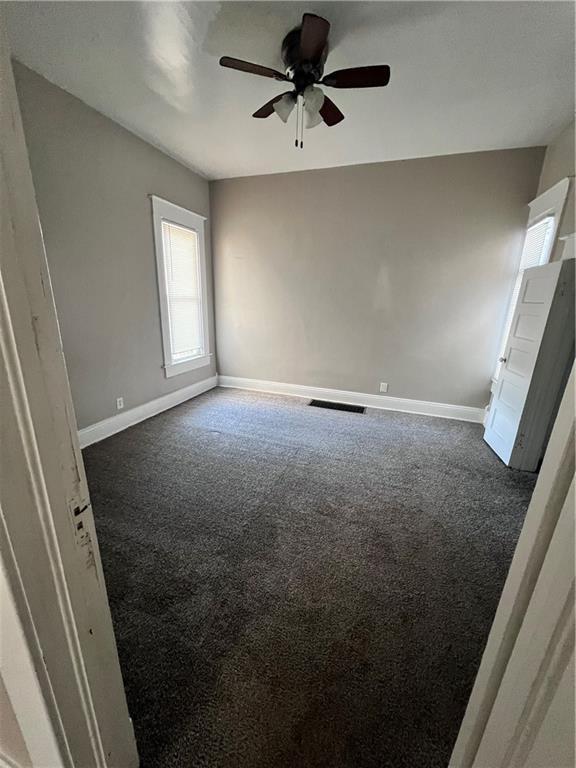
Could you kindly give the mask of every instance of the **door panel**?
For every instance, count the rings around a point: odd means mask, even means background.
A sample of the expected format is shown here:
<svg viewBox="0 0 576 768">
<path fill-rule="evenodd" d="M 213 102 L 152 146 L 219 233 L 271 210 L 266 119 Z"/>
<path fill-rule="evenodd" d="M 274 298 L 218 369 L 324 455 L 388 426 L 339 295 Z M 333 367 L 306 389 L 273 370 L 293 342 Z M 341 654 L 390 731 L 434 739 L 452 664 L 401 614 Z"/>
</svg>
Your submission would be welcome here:
<svg viewBox="0 0 576 768">
<path fill-rule="evenodd" d="M 515 412 L 522 408 L 524 400 L 523 388 L 512 382 L 505 380 L 501 380 L 498 384 L 496 391 L 499 392 L 500 402 Z"/>
<path fill-rule="evenodd" d="M 515 330 L 515 334 L 516 338 L 528 341 L 536 341 L 542 337 L 543 329 L 542 322 L 542 318 L 537 315 L 526 314 L 519 316 Z"/>
<path fill-rule="evenodd" d="M 547 267 L 556 265 L 545 265 L 527 270 L 525 275 L 526 281 L 520 291 L 520 303 L 527 304 L 546 304 L 549 298 L 549 280 L 548 276 L 539 274 L 535 276 L 529 273 L 539 270 L 546 270 Z"/>
<path fill-rule="evenodd" d="M 535 361 L 535 354 L 531 354 L 531 350 L 526 350 L 511 346 L 508 351 L 507 360 L 504 367 L 508 372 L 523 378 L 529 377 L 532 371 Z M 524 340 L 516 337 L 516 342 Z"/>
</svg>

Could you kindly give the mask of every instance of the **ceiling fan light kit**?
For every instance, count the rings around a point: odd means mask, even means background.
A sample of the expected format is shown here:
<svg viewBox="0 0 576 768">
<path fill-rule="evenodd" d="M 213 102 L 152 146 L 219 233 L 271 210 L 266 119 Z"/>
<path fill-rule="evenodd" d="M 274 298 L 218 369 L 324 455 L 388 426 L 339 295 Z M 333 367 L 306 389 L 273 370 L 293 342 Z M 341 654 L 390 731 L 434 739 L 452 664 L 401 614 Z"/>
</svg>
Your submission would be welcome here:
<svg viewBox="0 0 576 768">
<path fill-rule="evenodd" d="M 295 146 L 303 149 L 303 128 L 312 128 L 323 122 L 329 127 L 336 125 L 344 119 L 344 115 L 329 97 L 325 95 L 319 85 L 337 88 L 362 88 L 387 86 L 390 78 L 390 66 L 379 65 L 342 69 L 323 77 L 324 66 L 328 53 L 328 38 L 330 25 L 327 20 L 313 14 L 304 14 L 301 25 L 288 33 L 282 42 L 282 59 L 286 68 L 285 74 L 264 66 L 225 56 L 220 59 L 221 66 L 291 84 L 294 89 L 274 97 L 252 115 L 256 118 L 266 118 L 275 113 L 285 124 L 294 110 L 296 111 L 296 133 Z"/>
<path fill-rule="evenodd" d="M 291 91 L 282 95 L 280 99 L 273 104 L 273 109 L 281 120 L 286 123 L 296 104 L 296 97 Z"/>
</svg>

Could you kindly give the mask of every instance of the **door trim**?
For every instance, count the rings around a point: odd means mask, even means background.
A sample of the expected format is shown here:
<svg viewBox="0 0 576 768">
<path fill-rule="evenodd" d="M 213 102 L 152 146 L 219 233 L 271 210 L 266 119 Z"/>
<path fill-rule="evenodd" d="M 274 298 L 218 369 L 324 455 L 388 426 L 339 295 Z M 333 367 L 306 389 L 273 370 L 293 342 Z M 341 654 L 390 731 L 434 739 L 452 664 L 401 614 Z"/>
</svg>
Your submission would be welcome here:
<svg viewBox="0 0 576 768">
<path fill-rule="evenodd" d="M 528 226 L 530 226 L 540 219 L 547 215 L 553 215 L 555 219 L 554 228 L 551 240 L 552 244 L 550 253 L 552 253 L 556 240 L 556 236 L 566 200 L 570 184 L 570 178 L 566 177 L 542 193 L 529 204 L 529 213 Z"/>
<path fill-rule="evenodd" d="M 474 767 L 509 768 L 535 764 L 530 760 L 531 752 L 545 724 L 550 706 L 567 672 L 574 653 L 574 479 L 567 495 L 532 596 L 474 762 Z M 573 764 L 573 758 L 567 763 L 554 762 L 550 754 L 549 767 Z"/>
<path fill-rule="evenodd" d="M 104 580 L 64 359 L 12 68 L 3 10 L 0 6 L 0 195 L 2 211 L 0 226 L 0 338 L 3 448 L 0 457 L 0 498 L 3 565 L 60 752 L 59 767 L 81 765 L 85 768 L 132 768 L 139 763 L 123 687 Z"/>
<path fill-rule="evenodd" d="M 560 406 L 537 481 L 492 626 L 473 688 L 449 764 L 449 768 L 472 768 L 502 682 L 509 663 L 537 581 L 574 477 L 575 463 L 574 449 L 575 405 L 574 401 L 575 371 L 573 366 Z M 547 630 L 552 637 L 555 627 L 549 626 Z"/>
</svg>

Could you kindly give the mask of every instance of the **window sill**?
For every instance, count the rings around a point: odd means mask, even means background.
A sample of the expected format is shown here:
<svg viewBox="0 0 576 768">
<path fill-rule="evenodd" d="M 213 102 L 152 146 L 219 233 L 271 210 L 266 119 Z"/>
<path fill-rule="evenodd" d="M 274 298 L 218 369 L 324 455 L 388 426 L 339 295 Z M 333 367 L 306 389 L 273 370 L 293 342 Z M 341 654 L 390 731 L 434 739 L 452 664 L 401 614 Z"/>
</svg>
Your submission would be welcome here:
<svg viewBox="0 0 576 768">
<path fill-rule="evenodd" d="M 168 378 L 200 368 L 205 367 L 210 365 L 213 354 L 208 354 L 200 357 L 193 358 L 193 359 L 174 364 L 166 364 L 163 366 L 165 375 Z"/>
</svg>

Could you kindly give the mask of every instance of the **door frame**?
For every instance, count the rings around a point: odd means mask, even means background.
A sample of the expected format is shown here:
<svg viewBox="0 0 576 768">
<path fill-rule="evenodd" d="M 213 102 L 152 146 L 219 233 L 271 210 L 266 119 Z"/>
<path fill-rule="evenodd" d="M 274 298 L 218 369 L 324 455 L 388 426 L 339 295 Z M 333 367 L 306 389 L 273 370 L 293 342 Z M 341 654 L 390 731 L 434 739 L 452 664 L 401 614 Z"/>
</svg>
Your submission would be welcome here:
<svg viewBox="0 0 576 768">
<path fill-rule="evenodd" d="M 139 762 L 123 684 L 65 364 L 10 57 L 5 21 L 0 7 L 0 294 L 0 392 L 2 411 L 2 448 L 0 456 L 0 540 L 3 571 L 48 718 L 35 726 L 42 729 L 45 742 L 60 752 L 58 766 L 92 768 L 134 768 Z M 30 741 L 31 719 L 19 704 L 17 660 L 7 654 L 18 623 L 2 626 L 3 641 L 0 647 L 0 671 L 25 740 Z"/>
<path fill-rule="evenodd" d="M 64 360 L 11 64 L 6 29 L 0 8 L 0 233 L 0 327 L 3 383 L 2 402 L 6 417 L 2 432 L 9 437 L 3 449 L 0 471 L 6 481 L 1 494 L 0 538 L 4 568 L 51 728 L 44 726 L 46 739 L 59 749 L 62 767 L 133 768 L 139 763 L 123 688 L 102 569 Z M 455 768 L 472 767 L 574 474 L 574 370 L 564 395 L 471 696 L 450 763 Z M 13 661 L 0 654 L 0 669 Z M 14 689 L 7 691 L 14 702 Z"/>
<path fill-rule="evenodd" d="M 575 531 L 574 508 L 574 479 L 572 481 L 533 593 L 474 762 L 474 767 L 515 768 L 544 765 L 548 768 L 567 768 L 574 765 L 574 703 L 564 698 L 566 689 L 574 691 L 573 665 L 574 661 L 574 535 Z M 561 702 L 555 713 L 554 706 Z"/>
<path fill-rule="evenodd" d="M 546 557 L 568 496 L 575 472 L 575 401 L 575 371 L 574 366 L 567 383 L 532 497 L 495 616 L 474 685 L 449 764 L 449 768 L 477 768 L 476 757 L 484 736 L 506 672 L 513 664 L 517 666 L 522 649 L 516 643 Z M 557 622 L 551 613 L 543 610 L 539 616 L 540 628 L 551 641 L 557 629 Z M 548 654 L 554 651 L 550 641 Z M 532 690 L 531 695 L 537 695 L 538 691 Z M 545 657 L 546 664 L 552 660 Z"/>
</svg>

